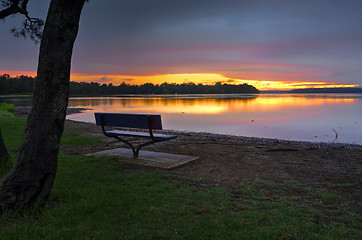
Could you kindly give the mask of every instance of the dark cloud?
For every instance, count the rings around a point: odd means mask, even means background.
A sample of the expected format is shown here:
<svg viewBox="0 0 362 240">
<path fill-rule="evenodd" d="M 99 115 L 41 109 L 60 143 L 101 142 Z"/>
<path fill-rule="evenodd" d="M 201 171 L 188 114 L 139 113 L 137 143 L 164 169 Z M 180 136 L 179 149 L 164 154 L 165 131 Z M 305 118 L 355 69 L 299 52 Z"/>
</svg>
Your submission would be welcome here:
<svg viewBox="0 0 362 240">
<path fill-rule="evenodd" d="M 107 83 L 112 81 L 113 79 L 113 78 L 108 76 L 104 76 L 100 78 L 97 80 L 97 81 L 101 83 Z"/>
<path fill-rule="evenodd" d="M 362 85 L 362 71 L 359 67 L 362 60 L 362 30 L 360 26 L 362 17 L 362 0 L 308 0 L 302 1 L 280 0 L 183 0 L 179 1 L 161 0 L 115 0 L 101 1 L 91 0 L 85 5 L 81 20 L 79 34 L 75 44 L 72 70 L 76 72 L 107 74 L 156 74 L 186 72 L 207 72 L 212 71 L 225 74 L 230 71 L 232 76 L 242 76 L 244 67 L 239 67 L 244 63 L 259 63 L 292 65 L 305 67 L 304 71 L 312 71 L 310 75 L 317 74 L 325 81 L 357 82 Z M 13 38 L 9 33 L 9 28 L 19 20 L 9 19 L 6 24 L 0 24 L 1 42 L 7 48 L 1 48 L 0 65 L 3 69 L 36 70 L 38 47 L 29 41 Z M 33 14 L 45 18 L 49 1 L 33 1 L 30 9 Z M 251 70 L 292 72 L 296 69 L 254 65 L 249 65 L 250 72 L 249 77 L 253 76 Z M 316 68 L 330 69 L 317 72 Z M 308 79 L 307 74 L 302 80 Z"/>
</svg>

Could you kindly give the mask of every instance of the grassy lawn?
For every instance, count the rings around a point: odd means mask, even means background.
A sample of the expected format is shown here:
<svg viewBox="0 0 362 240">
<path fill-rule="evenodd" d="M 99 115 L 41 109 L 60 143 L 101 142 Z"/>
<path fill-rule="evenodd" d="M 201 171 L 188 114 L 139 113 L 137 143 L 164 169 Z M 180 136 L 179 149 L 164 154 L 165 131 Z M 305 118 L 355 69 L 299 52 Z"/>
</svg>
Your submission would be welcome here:
<svg viewBox="0 0 362 240">
<path fill-rule="evenodd" d="M 157 171 L 150 173 L 141 172 L 131 173 L 124 171 L 129 165 L 119 163 L 108 157 L 73 156 L 60 155 L 57 175 L 49 203 L 41 209 L 27 209 L 22 212 L 8 212 L 0 216 L 0 239 L 362 239 L 361 218 L 350 210 L 348 203 L 335 193 L 321 189 L 308 187 L 296 182 L 281 184 L 259 181 L 252 185 L 247 185 L 235 192 L 230 192 L 224 189 L 214 188 L 205 191 L 179 183 L 175 180 L 183 178 L 169 171 Z M 2 117 L 0 123 L 6 145 L 11 153 L 13 160 L 24 128 L 26 118 Z M 101 140 L 66 132 L 62 139 L 62 145 L 72 145 L 91 144 Z M 1 169 L 1 177 L 5 174 L 8 169 Z M 297 194 L 289 195 L 290 189 L 294 189 Z"/>
</svg>

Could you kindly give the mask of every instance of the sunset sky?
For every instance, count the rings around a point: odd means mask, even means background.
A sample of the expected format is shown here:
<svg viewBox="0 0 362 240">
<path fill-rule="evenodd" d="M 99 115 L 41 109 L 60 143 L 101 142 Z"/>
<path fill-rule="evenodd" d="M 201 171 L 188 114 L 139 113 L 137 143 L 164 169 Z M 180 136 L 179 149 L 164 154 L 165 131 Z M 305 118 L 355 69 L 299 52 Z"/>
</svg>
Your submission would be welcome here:
<svg viewBox="0 0 362 240">
<path fill-rule="evenodd" d="M 212 84 L 219 81 L 232 84 L 247 83 L 255 86 L 260 90 L 291 89 L 295 88 L 318 87 L 362 86 L 362 0 L 356 0 L 206 0 L 184 0 L 180 1 L 160 0 L 110 0 L 104 1 L 90 0 L 85 6 L 82 14 L 79 32 L 75 45 L 73 55 L 71 81 L 96 81 L 102 83 L 112 83 L 116 85 L 125 82 L 130 84 L 174 82 L 178 83 L 189 82 Z M 38 49 L 40 48 L 28 39 L 16 38 L 9 33 L 12 26 L 20 26 L 23 17 L 19 16 L 0 23 L 1 44 L 0 57 L 0 74 L 8 73 L 12 76 L 21 75 L 36 75 Z M 31 16 L 45 18 L 50 0 L 31 0 L 28 5 Z"/>
</svg>

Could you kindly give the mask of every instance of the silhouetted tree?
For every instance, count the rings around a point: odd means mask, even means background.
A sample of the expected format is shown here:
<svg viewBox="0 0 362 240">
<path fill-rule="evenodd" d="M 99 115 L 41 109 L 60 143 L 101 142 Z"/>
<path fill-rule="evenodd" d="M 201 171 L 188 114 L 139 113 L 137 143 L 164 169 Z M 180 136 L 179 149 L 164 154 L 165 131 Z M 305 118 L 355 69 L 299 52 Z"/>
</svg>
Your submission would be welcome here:
<svg viewBox="0 0 362 240">
<path fill-rule="evenodd" d="M 29 115 L 24 133 L 13 168 L 3 179 L 0 184 L 0 213 L 5 209 L 20 208 L 25 205 L 44 202 L 48 197 L 54 182 L 57 166 L 57 160 L 60 144 L 60 138 L 64 129 L 65 113 L 68 102 L 71 59 L 73 46 L 78 30 L 80 16 L 85 0 L 51 0 L 41 40 L 38 64 L 36 87 L 33 97 L 32 109 Z M 15 14 L 23 14 L 29 22 L 27 7 L 28 0 L 1 0 L 0 20 Z M 30 26 L 29 32 L 33 32 Z M 36 34 L 36 28 L 33 33 Z"/>
</svg>

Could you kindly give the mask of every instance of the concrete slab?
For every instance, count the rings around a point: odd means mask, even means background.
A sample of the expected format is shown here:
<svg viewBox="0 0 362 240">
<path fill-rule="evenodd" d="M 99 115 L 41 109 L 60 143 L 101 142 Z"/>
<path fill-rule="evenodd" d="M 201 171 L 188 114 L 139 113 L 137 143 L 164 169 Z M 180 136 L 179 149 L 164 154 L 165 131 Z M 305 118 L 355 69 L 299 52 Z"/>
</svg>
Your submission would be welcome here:
<svg viewBox="0 0 362 240">
<path fill-rule="evenodd" d="M 139 150 L 139 157 L 136 159 L 133 158 L 133 154 L 131 149 L 122 148 L 113 149 L 94 153 L 86 154 L 88 155 L 99 156 L 106 155 L 123 157 L 117 161 L 150 166 L 157 167 L 165 169 L 170 169 L 178 167 L 188 163 L 195 160 L 200 157 L 181 155 L 173 154 L 157 152 L 153 152 L 144 150 Z"/>
</svg>

